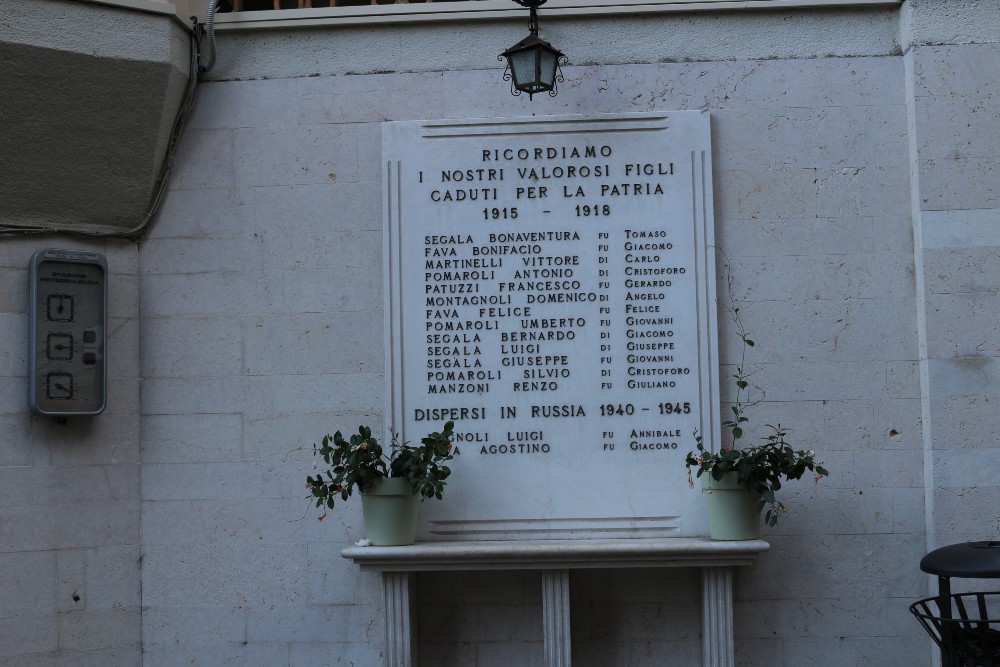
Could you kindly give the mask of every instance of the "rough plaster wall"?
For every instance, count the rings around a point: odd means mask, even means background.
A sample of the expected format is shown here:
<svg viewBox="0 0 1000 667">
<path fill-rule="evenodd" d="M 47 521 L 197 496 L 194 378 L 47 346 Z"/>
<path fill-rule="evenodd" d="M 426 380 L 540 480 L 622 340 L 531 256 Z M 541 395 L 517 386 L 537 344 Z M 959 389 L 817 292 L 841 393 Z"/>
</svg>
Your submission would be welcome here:
<svg viewBox="0 0 1000 667">
<path fill-rule="evenodd" d="M 774 548 L 737 579 L 736 627 L 739 665 L 929 664 L 929 646 L 905 606 L 927 590 L 916 566 L 925 549 L 918 367 L 903 63 L 899 57 L 658 64 L 569 68 L 558 97 L 528 101 L 512 97 L 492 70 L 304 78 L 205 84 L 179 154 L 170 195 L 142 250 L 144 627 L 147 664 L 318 664 L 324 659 L 375 665 L 383 635 L 378 581 L 339 559 L 339 547 L 363 536 L 356 503 L 333 512 L 320 524 L 307 509 L 301 481 L 311 462 L 310 445 L 327 431 L 380 420 L 383 401 L 379 124 L 381 120 L 703 108 L 712 111 L 717 238 L 733 262 L 736 294 L 758 345 L 750 359 L 756 379 L 769 393 L 753 415 L 755 425 L 778 421 L 794 429 L 795 443 L 818 450 L 834 474 L 815 488 L 808 480 L 788 488 L 789 517 L 766 536 Z M 666 654 L 700 655 L 696 592 L 679 573 L 664 573 L 650 589 L 649 572 L 616 574 L 623 595 L 615 599 L 592 575 L 574 578 L 574 626 L 579 655 L 610 655 L 626 664 L 656 664 Z M 421 580 L 421 644 L 444 652 L 434 664 L 468 667 L 540 664 L 539 632 L 516 612 L 539 616 L 532 574 L 445 584 L 437 575 Z M 721 332 L 727 376 L 737 349 L 728 323 Z M 651 589 L 666 603 L 642 597 Z"/>
<path fill-rule="evenodd" d="M 187 30 L 169 16 L 60 0 L 6 0 L 0 32 L 0 118 L 4 119 L 0 165 L 0 227 L 122 234 L 139 227 L 147 213 L 174 121 L 189 79 L 192 43 Z"/>
<path fill-rule="evenodd" d="M 0 238 L 0 340 L 0 458 L 0 663 L 6 667 L 96 667 L 140 665 L 141 659 L 139 507 L 138 301 L 138 247 L 122 241 L 82 241 L 57 237 Z M 108 408 L 102 416 L 70 418 L 66 423 L 30 414 L 27 405 L 28 266 L 31 255 L 40 248 L 92 249 L 104 253 L 109 263 Z"/>
<path fill-rule="evenodd" d="M 628 15 L 616 15 L 608 19 L 558 19 L 547 15 L 544 7 L 540 12 L 540 36 L 563 50 L 572 65 L 871 55 L 899 53 L 897 12 L 887 7 L 844 12 L 840 10 L 715 12 Z M 526 21 L 447 22 L 435 26 L 433 39 L 428 40 L 423 24 L 381 24 L 364 27 L 257 31 L 217 31 L 218 61 L 209 78 L 216 80 L 232 80 L 388 72 L 430 72 L 466 70 L 503 69 L 496 56 L 526 35 Z"/>
<path fill-rule="evenodd" d="M 918 223 L 916 234 L 921 246 L 926 320 L 927 413 L 929 420 L 928 455 L 933 464 L 934 539 L 939 546 L 962 541 L 1000 538 L 1000 484 L 993 473 L 1000 462 L 1000 439 L 997 428 L 1000 391 L 1000 274 L 997 270 L 1000 247 L 1000 45 L 918 47 L 908 55 L 913 82 L 914 176 L 920 191 L 915 201 Z"/>
<path fill-rule="evenodd" d="M 913 46 L 936 44 L 973 44 L 996 43 L 1000 40 L 1000 0 L 905 0 L 900 13 L 901 42 L 907 50 Z"/>
<path fill-rule="evenodd" d="M 180 69 L 184 69 L 183 60 L 173 60 L 176 56 L 173 32 L 178 25 L 165 14 L 156 14 L 70 0 L 4 0 L 4 20 L 0 27 L 0 36 L 4 42 L 42 48 L 55 48 L 59 50 L 114 60 L 122 60 L 178 63 Z"/>
<path fill-rule="evenodd" d="M 541 36 L 562 49 L 572 65 L 888 55 L 900 53 L 915 45 L 996 43 L 1000 38 L 1000 0 L 905 0 L 900 7 L 776 11 L 704 12 L 613 16 L 609 19 L 562 19 L 540 9 Z M 383 24 L 366 27 L 252 31 L 222 29 L 218 32 L 219 54 L 216 68 L 208 75 L 213 81 L 379 72 L 475 70 L 500 67 L 494 57 L 523 36 L 524 22 L 490 20 L 465 23 L 446 23 L 435 27 L 435 37 L 429 49 L 421 25 Z M 367 48 L 376 41 L 379 49 Z"/>
</svg>

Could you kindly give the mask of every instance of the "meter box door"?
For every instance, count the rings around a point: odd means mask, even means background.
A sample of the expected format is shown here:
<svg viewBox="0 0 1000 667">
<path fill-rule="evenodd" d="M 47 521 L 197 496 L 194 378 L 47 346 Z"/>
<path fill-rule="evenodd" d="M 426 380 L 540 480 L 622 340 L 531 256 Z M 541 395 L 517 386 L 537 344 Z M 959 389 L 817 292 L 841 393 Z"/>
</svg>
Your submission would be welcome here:
<svg viewBox="0 0 1000 667">
<path fill-rule="evenodd" d="M 106 408 L 107 263 L 105 257 L 96 252 L 43 249 L 32 255 L 30 266 L 29 345 L 29 406 L 36 414 L 54 416 L 98 415 Z"/>
</svg>

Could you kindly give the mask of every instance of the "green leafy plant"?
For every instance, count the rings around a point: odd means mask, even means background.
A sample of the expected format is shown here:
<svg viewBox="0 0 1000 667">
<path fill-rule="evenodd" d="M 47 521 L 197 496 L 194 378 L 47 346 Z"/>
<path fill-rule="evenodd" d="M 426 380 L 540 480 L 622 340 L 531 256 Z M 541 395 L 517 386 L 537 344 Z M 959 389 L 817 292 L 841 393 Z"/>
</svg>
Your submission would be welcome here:
<svg viewBox="0 0 1000 667">
<path fill-rule="evenodd" d="M 815 473 L 815 481 L 830 474 L 820 463 L 816 463 L 814 450 L 795 450 L 785 439 L 790 430 L 779 425 L 765 425 L 771 432 L 762 438 L 763 444 L 742 448 L 738 444 L 744 435 L 744 425 L 749 422 L 748 409 L 763 401 L 764 393 L 758 386 L 756 397 L 752 396 L 746 361 L 747 350 L 755 346 L 742 321 L 739 308 L 733 297 L 733 279 L 727 263 L 727 284 L 730 302 L 727 309 L 741 344 L 741 356 L 733 376 L 736 392 L 731 408 L 732 416 L 721 424 L 729 442 L 717 452 L 708 451 L 704 446 L 702 434 L 695 430 L 696 450 L 688 453 L 685 460 L 690 486 L 694 486 L 693 476 L 699 477 L 707 473 L 718 482 L 728 473 L 736 472 L 737 483 L 758 495 L 760 499 L 758 511 L 768 507 L 763 521 L 773 527 L 787 509 L 776 497 L 775 492 L 782 488 L 782 481 L 801 479 L 807 470 Z"/>
<path fill-rule="evenodd" d="M 765 523 L 770 526 L 776 525 L 780 516 L 788 510 L 776 497 L 775 492 L 782 488 L 782 481 L 801 479 L 807 470 L 814 472 L 816 480 L 828 475 L 828 471 L 820 464 L 815 461 L 815 451 L 795 450 L 785 440 L 788 430 L 778 425 L 768 425 L 772 432 L 763 438 L 764 444 L 741 449 L 725 448 L 716 453 L 705 449 L 700 434 L 695 434 L 697 449 L 689 453 L 685 459 L 690 485 L 694 485 L 692 475 L 693 470 L 697 470 L 697 477 L 707 473 L 717 481 L 730 472 L 737 473 L 737 483 L 760 496 L 758 511 L 766 506 Z"/>
<path fill-rule="evenodd" d="M 454 422 L 448 420 L 442 431 L 432 433 L 422 438 L 418 447 L 398 442 L 394 432 L 388 453 L 374 438 L 369 427 L 362 426 L 346 440 L 338 430 L 333 436 L 327 435 L 323 437 L 321 446 L 314 444 L 314 452 L 328 468 L 306 478 L 306 484 L 317 507 L 333 508 L 337 497 L 346 502 L 356 488 L 363 493 L 372 487 L 378 480 L 386 478 L 406 478 L 415 494 L 421 495 L 422 499 L 443 497 L 443 488 L 452 471 L 444 464 L 453 458 L 451 453 Z"/>
</svg>

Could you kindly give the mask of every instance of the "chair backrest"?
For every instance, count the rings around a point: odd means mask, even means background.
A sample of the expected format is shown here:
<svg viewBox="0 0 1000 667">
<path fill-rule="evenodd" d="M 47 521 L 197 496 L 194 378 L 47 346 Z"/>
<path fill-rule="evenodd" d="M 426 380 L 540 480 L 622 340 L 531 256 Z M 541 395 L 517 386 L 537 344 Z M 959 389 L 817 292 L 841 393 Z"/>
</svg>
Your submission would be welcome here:
<svg viewBox="0 0 1000 667">
<path fill-rule="evenodd" d="M 943 667 L 1000 667 L 1000 593 L 977 592 L 956 594 L 948 596 L 927 598 L 913 603 L 909 608 L 914 615 L 941 650 L 945 660 L 951 660 Z"/>
</svg>

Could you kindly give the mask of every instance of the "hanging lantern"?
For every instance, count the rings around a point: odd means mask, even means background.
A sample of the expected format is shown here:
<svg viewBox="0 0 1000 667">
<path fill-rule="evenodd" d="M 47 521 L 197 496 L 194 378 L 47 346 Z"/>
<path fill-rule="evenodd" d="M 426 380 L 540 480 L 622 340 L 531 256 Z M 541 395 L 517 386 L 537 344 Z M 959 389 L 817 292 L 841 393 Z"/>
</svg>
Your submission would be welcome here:
<svg viewBox="0 0 1000 667">
<path fill-rule="evenodd" d="M 507 61 L 504 77 L 505 81 L 512 81 L 512 93 L 517 96 L 524 92 L 529 93 L 529 100 L 535 93 L 548 92 L 551 97 L 557 95 L 557 83 L 563 82 L 560 64 L 566 61 L 566 56 L 547 42 L 538 37 L 537 8 L 546 0 L 514 0 L 530 10 L 529 26 L 530 34 L 525 38 L 502 53 L 497 59 Z"/>
</svg>

